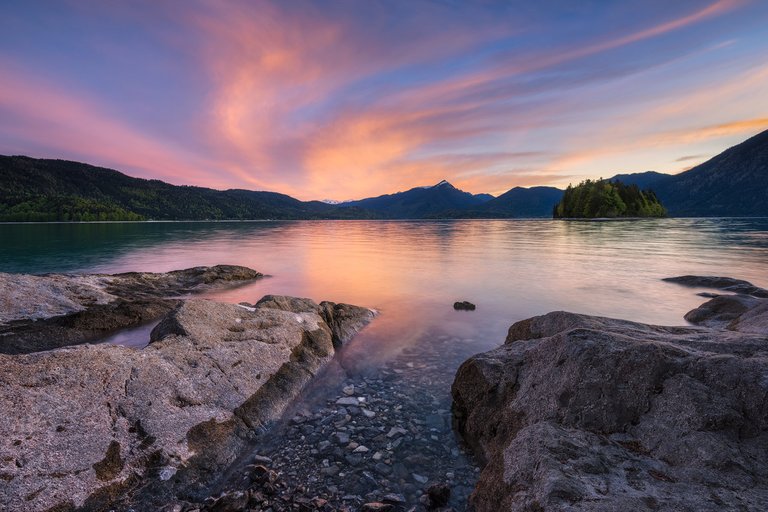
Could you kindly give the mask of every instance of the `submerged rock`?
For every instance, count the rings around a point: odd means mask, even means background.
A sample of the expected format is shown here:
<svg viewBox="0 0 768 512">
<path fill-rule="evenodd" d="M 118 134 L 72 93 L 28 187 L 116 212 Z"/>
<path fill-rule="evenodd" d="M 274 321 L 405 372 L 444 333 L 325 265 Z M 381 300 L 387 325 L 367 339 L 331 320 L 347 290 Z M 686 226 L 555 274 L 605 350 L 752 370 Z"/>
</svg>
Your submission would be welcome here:
<svg viewBox="0 0 768 512">
<path fill-rule="evenodd" d="M 467 301 L 460 301 L 454 303 L 453 307 L 455 310 L 459 310 L 474 311 L 476 308 L 475 304 L 472 303 Z"/>
<path fill-rule="evenodd" d="M 230 464 L 256 431 L 275 419 L 334 353 L 334 338 L 346 336 L 370 322 L 374 315 L 366 308 L 343 306 L 344 315 L 333 316 L 335 331 L 321 312 L 338 310 L 334 305 L 278 309 L 258 306 L 251 308 L 196 299 L 182 302 L 153 330 L 151 345 L 140 351 L 112 345 L 80 345 L 54 351 L 12 356 L 0 355 L 0 409 L 10 412 L 0 424 L 0 501 L 10 510 L 38 511 L 58 507 L 104 508 L 139 483 L 145 489 L 148 483 L 164 489 L 197 484 L 204 486 L 223 468 Z M 285 298 L 286 304 L 299 304 L 296 300 Z"/>
<path fill-rule="evenodd" d="M 158 318 L 175 307 L 179 298 L 217 286 L 246 282 L 263 277 L 261 273 L 246 267 L 229 265 L 219 265 L 210 267 L 197 267 L 164 273 L 80 274 L 53 274 L 37 275 L 0 273 L 0 353 L 15 354 L 34 352 L 94 341 L 112 331 L 142 324 Z"/>
<path fill-rule="evenodd" d="M 680 284 L 686 286 L 718 289 L 744 295 L 749 295 L 760 298 L 768 298 L 768 290 L 758 287 L 747 281 L 727 277 L 686 275 L 677 277 L 663 278 L 664 281 Z"/>
<path fill-rule="evenodd" d="M 753 295 L 726 299 L 686 317 L 727 328 L 662 327 L 558 311 L 513 324 L 503 346 L 468 359 L 459 369 L 452 388 L 455 426 L 485 465 L 470 503 L 479 511 L 569 510 L 574 511 L 655 510 L 768 510 L 768 401 L 768 300 Z"/>
</svg>

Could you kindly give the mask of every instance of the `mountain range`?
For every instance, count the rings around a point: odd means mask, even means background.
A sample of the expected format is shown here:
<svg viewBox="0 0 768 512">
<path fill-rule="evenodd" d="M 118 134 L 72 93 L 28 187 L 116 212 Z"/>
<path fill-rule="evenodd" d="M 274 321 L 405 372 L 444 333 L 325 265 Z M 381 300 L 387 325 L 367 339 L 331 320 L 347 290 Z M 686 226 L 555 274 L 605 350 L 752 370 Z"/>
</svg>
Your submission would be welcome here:
<svg viewBox="0 0 768 512">
<path fill-rule="evenodd" d="M 173 185 L 157 180 L 134 178 L 113 170 L 65 160 L 37 159 L 24 156 L 0 156 L 0 221 L 175 220 L 270 219 L 397 219 L 551 217 L 553 208 L 562 198 L 563 190 L 551 187 L 514 188 L 497 197 L 487 194 L 472 194 L 458 189 L 446 181 L 401 192 L 334 204 L 320 201 L 302 201 L 281 193 L 235 189 L 222 191 L 202 187 Z M 672 216 L 768 216 L 768 130 L 687 171 L 674 175 L 651 172 L 617 175 L 610 179 L 653 190 Z"/>
</svg>

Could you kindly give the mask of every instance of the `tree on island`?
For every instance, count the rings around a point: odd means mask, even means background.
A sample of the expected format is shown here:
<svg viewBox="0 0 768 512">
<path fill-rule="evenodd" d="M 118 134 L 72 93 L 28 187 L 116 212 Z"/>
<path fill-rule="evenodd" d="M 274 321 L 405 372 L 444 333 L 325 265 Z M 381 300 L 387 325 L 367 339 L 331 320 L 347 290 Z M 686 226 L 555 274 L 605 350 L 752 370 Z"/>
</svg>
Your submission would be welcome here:
<svg viewBox="0 0 768 512">
<path fill-rule="evenodd" d="M 575 187 L 569 185 L 566 189 L 562 199 L 553 209 L 553 218 L 605 218 L 628 217 L 664 217 L 668 213 L 652 190 L 642 190 L 636 185 L 627 185 L 617 180 L 612 181 L 604 180 L 591 180 L 587 179 Z"/>
</svg>

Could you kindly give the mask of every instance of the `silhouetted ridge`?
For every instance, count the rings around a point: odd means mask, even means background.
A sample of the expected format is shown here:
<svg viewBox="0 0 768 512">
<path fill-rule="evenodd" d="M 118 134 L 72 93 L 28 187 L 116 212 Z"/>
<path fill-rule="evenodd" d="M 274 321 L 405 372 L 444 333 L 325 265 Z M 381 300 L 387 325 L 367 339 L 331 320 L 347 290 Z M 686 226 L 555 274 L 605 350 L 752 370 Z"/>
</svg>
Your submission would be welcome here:
<svg viewBox="0 0 768 512">
<path fill-rule="evenodd" d="M 0 221 L 183 220 L 262 219 L 396 219 L 549 217 L 563 197 L 564 191 L 551 187 L 514 188 L 497 197 L 486 194 L 472 194 L 458 189 L 445 180 L 430 186 L 418 187 L 402 192 L 335 204 L 318 201 L 302 201 L 281 193 L 234 189 L 222 191 L 192 186 L 176 186 L 160 181 L 130 177 L 114 170 L 63 160 L 35 159 L 23 156 L 0 156 Z M 768 130 L 677 176 L 650 172 L 618 175 L 610 181 L 618 180 L 625 186 L 636 185 L 641 191 L 650 188 L 672 216 L 768 216 Z"/>
</svg>

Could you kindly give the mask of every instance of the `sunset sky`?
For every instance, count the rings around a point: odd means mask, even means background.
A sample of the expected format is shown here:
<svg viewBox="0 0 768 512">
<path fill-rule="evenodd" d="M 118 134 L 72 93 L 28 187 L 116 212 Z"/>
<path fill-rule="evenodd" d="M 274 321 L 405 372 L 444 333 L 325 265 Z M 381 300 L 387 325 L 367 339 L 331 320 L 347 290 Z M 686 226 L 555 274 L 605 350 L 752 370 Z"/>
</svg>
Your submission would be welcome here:
<svg viewBox="0 0 768 512">
<path fill-rule="evenodd" d="M 515 186 L 564 185 L 584 178 L 643 171 L 680 172 L 768 127 L 768 2 L 763 0 L 584 0 L 554 0 L 493 2 L 356 0 L 321 2 L 280 1 L 55 1 L 3 0 L 0 6 L 0 153 L 71 159 L 118 169 L 126 174 L 179 184 L 280 191 L 302 199 L 354 199 L 448 180 L 465 191 L 499 194 Z"/>
</svg>

